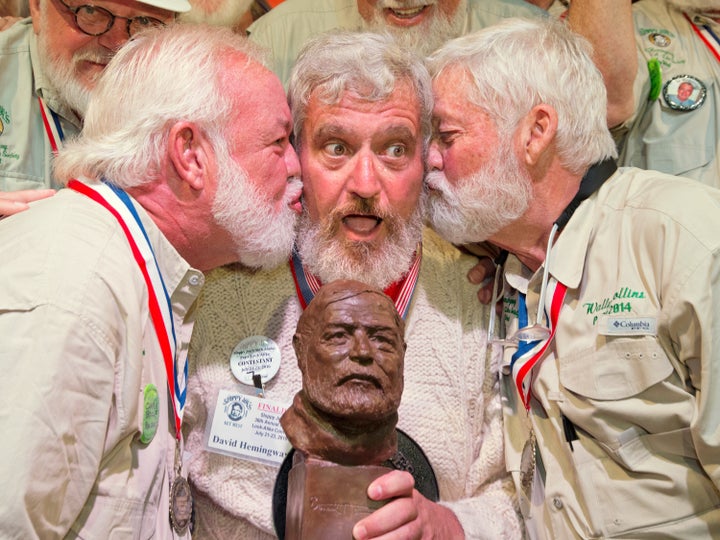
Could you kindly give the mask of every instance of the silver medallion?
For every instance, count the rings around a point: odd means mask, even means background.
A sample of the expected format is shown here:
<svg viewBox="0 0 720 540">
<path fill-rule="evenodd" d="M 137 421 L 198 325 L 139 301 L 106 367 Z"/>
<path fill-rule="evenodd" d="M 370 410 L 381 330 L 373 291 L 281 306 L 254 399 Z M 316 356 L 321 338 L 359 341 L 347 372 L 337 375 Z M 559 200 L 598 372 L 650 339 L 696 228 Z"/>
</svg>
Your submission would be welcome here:
<svg viewBox="0 0 720 540">
<path fill-rule="evenodd" d="M 174 530 L 181 535 L 187 531 L 191 523 L 193 510 L 193 500 L 189 483 L 184 477 L 178 475 L 174 480 L 171 487 L 170 496 L 170 520 Z"/>
</svg>

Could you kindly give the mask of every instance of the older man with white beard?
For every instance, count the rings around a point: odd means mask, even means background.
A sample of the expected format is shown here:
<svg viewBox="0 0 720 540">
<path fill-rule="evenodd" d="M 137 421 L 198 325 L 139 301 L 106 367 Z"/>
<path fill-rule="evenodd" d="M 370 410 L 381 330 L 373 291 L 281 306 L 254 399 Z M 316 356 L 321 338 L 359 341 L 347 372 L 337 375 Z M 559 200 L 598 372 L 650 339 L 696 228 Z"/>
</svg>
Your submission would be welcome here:
<svg viewBox="0 0 720 540">
<path fill-rule="evenodd" d="M 289 257 L 300 203 L 299 160 L 289 140 L 293 122 L 281 83 L 265 66 L 257 46 L 230 31 L 188 24 L 145 32 L 124 46 L 109 64 L 90 101 L 81 135 L 64 146 L 56 160 L 57 177 L 69 182 L 66 190 L 0 222 L 0 425 L 4 443 L 0 448 L 3 488 L 0 498 L 0 538 L 189 538 L 193 510 L 184 468 L 181 426 L 186 394 L 187 350 L 204 271 L 236 261 L 247 267 L 270 267 Z"/>
<path fill-rule="evenodd" d="M 493 297 L 503 299 L 502 316 L 488 323 L 493 349 L 502 350 L 501 385 L 505 414 L 507 468 L 514 476 L 530 537 L 551 540 L 589 538 L 657 539 L 668 538 L 716 539 L 720 530 L 720 353 L 720 191 L 691 180 L 643 169 L 615 167 L 613 141 L 604 121 L 605 99 L 601 76 L 592 65 L 587 44 L 558 23 L 510 19 L 498 26 L 449 42 L 429 58 L 435 96 L 434 119 L 436 133 L 428 155 L 431 223 L 444 237 L 458 243 L 488 240 L 503 249 Z M 517 59 L 509 68 L 504 54 Z"/>
<path fill-rule="evenodd" d="M 355 30 L 389 31 L 404 45 L 424 57 L 449 39 L 470 33 L 494 24 L 508 17 L 546 17 L 548 13 L 522 0 L 286 0 L 248 28 L 250 38 L 269 48 L 273 54 L 273 70 L 286 85 L 293 64 L 303 43 L 319 33 L 336 28 Z M 594 47 L 594 61 L 603 74 L 608 94 L 607 122 L 611 127 L 625 121 L 633 111 L 632 83 L 637 71 L 630 0 L 574 0 L 567 11 L 567 22 L 572 29 L 589 40 Z"/>
<path fill-rule="evenodd" d="M 359 540 L 395 533 L 405 538 L 520 538 L 521 532 L 512 485 L 504 469 L 496 371 L 485 353 L 486 309 L 479 306 L 465 275 L 476 261 L 423 227 L 423 159 L 430 132 L 431 93 L 428 74 L 420 59 L 393 42 L 389 35 L 344 32 L 317 37 L 300 56 L 290 83 L 290 99 L 303 175 L 304 210 L 296 251 L 287 267 L 252 274 L 228 267 L 211 273 L 199 301 L 197 324 L 191 342 L 186 427 L 190 480 L 198 495 L 197 534 L 201 538 L 255 540 L 276 537 L 271 514 L 273 482 L 289 446 L 278 421 L 303 383 L 291 339 L 301 312 L 322 284 L 338 278 L 355 279 L 385 290 L 406 322 L 405 384 L 397 426 L 422 446 L 438 480 L 440 501 L 435 503 L 418 492 L 409 473 L 395 471 L 369 486 L 370 498 L 392 501 L 356 525 L 353 537 Z M 248 415 L 243 424 L 227 420 L 234 402 L 243 403 Z"/>
<path fill-rule="evenodd" d="M 18 22 L 0 33 L 0 217 L 28 208 L 26 202 L 53 194 L 49 189 L 63 186 L 52 174 L 52 158 L 66 139 L 76 135 L 81 128 L 89 94 L 110 58 L 135 33 L 145 28 L 173 22 L 176 13 L 190 10 L 190 4 L 185 0 L 96 0 L 90 4 L 77 0 L 30 0 L 31 17 Z"/>
<path fill-rule="evenodd" d="M 720 187 L 720 3 L 716 0 L 643 0 L 632 5 L 640 66 L 635 83 L 635 113 L 618 129 L 620 137 L 625 133 L 619 164 L 657 170 L 698 180 L 713 187 Z M 679 89 L 692 86 L 691 101 L 682 103 L 677 98 Z"/>
</svg>

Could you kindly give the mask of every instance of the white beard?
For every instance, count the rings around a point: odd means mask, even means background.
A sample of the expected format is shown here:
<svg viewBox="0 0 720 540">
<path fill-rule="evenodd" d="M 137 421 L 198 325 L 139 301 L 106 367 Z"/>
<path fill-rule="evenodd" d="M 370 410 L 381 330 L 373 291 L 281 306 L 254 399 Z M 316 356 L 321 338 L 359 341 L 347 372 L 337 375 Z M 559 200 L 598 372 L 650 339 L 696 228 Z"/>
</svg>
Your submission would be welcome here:
<svg viewBox="0 0 720 540">
<path fill-rule="evenodd" d="M 296 177 L 292 179 L 283 198 L 282 210 L 277 215 L 272 211 L 271 202 L 249 180 L 246 171 L 229 156 L 226 149 L 220 147 L 217 151 L 218 171 L 218 186 L 212 210 L 216 223 L 230 234 L 236 245 L 238 261 L 245 266 L 253 268 L 272 268 L 288 260 L 294 243 L 297 215 L 287 204 L 298 197 L 302 187 L 302 181 Z"/>
<path fill-rule="evenodd" d="M 425 178 L 430 189 L 428 204 L 428 222 L 441 236 L 450 242 L 458 245 L 478 242 L 486 240 L 522 216 L 529 206 L 532 196 L 532 183 L 511 150 L 500 146 L 489 162 L 472 175 L 458 180 L 455 186 L 450 185 L 443 171 L 430 171 Z"/>
<path fill-rule="evenodd" d="M 382 217 L 388 229 L 388 235 L 385 241 L 378 245 L 371 243 L 338 240 L 337 233 L 342 217 L 348 213 L 348 208 L 338 208 L 318 223 L 312 223 L 305 211 L 300 220 L 297 244 L 300 257 L 304 265 L 324 283 L 339 279 L 353 279 L 383 289 L 405 275 L 409 269 L 413 255 L 422 236 L 424 201 L 423 196 L 409 220 L 404 220 L 385 210 L 378 209 L 376 204 L 372 213 Z"/>
<path fill-rule="evenodd" d="M 41 10 L 40 31 L 37 35 L 38 51 L 40 66 L 52 88 L 57 94 L 56 98 L 70 109 L 82 119 L 86 111 L 92 90 L 96 81 L 92 81 L 92 87 L 88 87 L 79 80 L 75 68 L 79 62 L 87 60 L 106 64 L 113 55 L 105 48 L 93 45 L 86 46 L 74 53 L 72 59 L 69 63 L 59 55 L 47 42 L 46 37 L 49 31 L 46 11 Z"/>
<path fill-rule="evenodd" d="M 444 14 L 438 13 L 430 19 L 419 25 L 400 28 L 386 24 L 381 11 L 386 8 L 410 8 L 417 6 L 434 4 L 437 10 L 437 1 L 425 0 L 409 1 L 387 0 L 378 0 L 372 15 L 372 19 L 368 21 L 363 19 L 362 29 L 370 31 L 389 31 L 401 47 L 412 50 L 422 57 L 427 56 L 449 40 L 461 36 L 464 26 L 468 0 L 461 0 L 451 19 L 446 18 Z"/>
</svg>

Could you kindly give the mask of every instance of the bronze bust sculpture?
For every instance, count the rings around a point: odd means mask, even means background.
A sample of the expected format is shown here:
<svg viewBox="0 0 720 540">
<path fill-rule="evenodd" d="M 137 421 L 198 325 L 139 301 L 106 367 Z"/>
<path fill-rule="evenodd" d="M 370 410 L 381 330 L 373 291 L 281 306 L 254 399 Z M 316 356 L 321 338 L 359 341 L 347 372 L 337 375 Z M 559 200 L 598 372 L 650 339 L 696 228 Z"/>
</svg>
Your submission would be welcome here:
<svg viewBox="0 0 720 540">
<path fill-rule="evenodd" d="M 397 450 L 397 414 L 403 387 L 403 370 L 405 349 L 404 324 L 393 303 L 383 292 L 356 281 L 338 280 L 323 286 L 301 316 L 293 342 L 303 379 L 302 390 L 296 395 L 292 405 L 281 418 L 281 424 L 296 451 L 289 481 L 285 538 L 351 538 L 352 525 L 380 505 L 366 497 L 366 488 L 373 479 L 389 471 L 382 463 L 394 456 Z"/>
</svg>

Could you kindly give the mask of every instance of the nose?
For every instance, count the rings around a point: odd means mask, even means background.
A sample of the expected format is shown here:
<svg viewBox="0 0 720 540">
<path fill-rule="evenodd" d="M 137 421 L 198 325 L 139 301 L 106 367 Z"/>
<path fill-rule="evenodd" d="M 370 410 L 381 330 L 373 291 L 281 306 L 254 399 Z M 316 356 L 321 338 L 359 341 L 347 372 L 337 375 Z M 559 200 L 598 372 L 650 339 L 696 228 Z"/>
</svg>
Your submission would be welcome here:
<svg viewBox="0 0 720 540">
<path fill-rule="evenodd" d="M 443 170 L 443 164 L 442 155 L 439 148 L 436 140 L 432 140 L 429 146 L 426 160 L 427 164 L 428 170 Z"/>
<path fill-rule="evenodd" d="M 98 43 L 107 49 L 114 51 L 118 50 L 129 40 L 129 36 L 127 28 L 127 20 L 119 17 L 116 17 L 110 30 L 98 37 Z"/>
<path fill-rule="evenodd" d="M 366 333 L 362 331 L 358 332 L 355 332 L 353 336 L 352 343 L 349 355 L 349 358 L 353 361 L 364 365 L 372 363 L 373 360 L 370 341 Z"/>
<path fill-rule="evenodd" d="M 347 190 L 363 199 L 370 199 L 378 195 L 381 189 L 381 185 L 375 161 L 375 157 L 373 153 L 369 151 L 363 151 L 356 154 L 354 167 L 350 172 L 350 177 L 347 183 Z"/>
<path fill-rule="evenodd" d="M 288 175 L 288 177 L 297 177 L 301 176 L 301 168 L 298 156 L 295 150 L 292 145 L 288 145 L 286 152 L 284 157 Z"/>
</svg>

